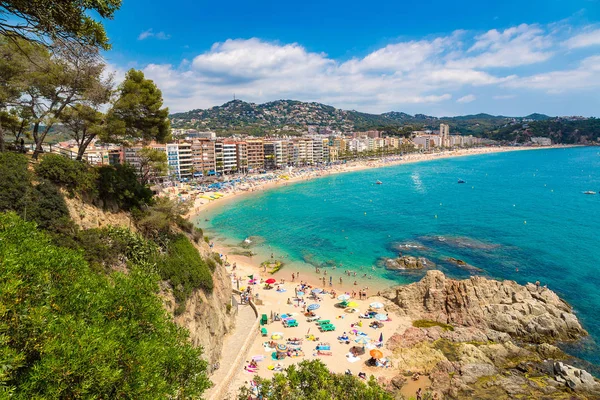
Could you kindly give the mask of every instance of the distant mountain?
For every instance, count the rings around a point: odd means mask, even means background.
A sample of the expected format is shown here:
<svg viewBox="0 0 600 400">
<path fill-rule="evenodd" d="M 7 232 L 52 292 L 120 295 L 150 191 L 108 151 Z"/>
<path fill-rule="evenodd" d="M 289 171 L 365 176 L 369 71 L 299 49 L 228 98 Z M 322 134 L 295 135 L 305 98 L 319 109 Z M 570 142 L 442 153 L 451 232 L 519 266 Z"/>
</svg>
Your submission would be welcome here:
<svg viewBox="0 0 600 400">
<path fill-rule="evenodd" d="M 509 130 L 525 122 L 551 120 L 549 116 L 541 114 L 531 114 L 525 117 L 496 116 L 484 113 L 451 117 L 435 117 L 422 114 L 411 115 L 403 112 L 392 111 L 381 114 L 372 114 L 351 110 L 344 110 L 315 102 L 304 102 L 292 100 L 281 100 L 259 104 L 245 102 L 241 100 L 233 100 L 222 105 L 206 109 L 198 109 L 170 115 L 173 128 L 211 129 L 223 134 L 241 132 L 257 135 L 272 133 L 283 133 L 290 134 L 307 132 L 308 127 L 328 128 L 345 132 L 379 129 L 392 134 L 406 135 L 412 130 L 428 129 L 437 130 L 440 123 L 450 124 L 451 133 L 470 134 L 478 136 L 490 136 L 499 130 Z"/>
<path fill-rule="evenodd" d="M 549 116 L 544 114 L 534 113 L 523 118 L 536 121 L 541 121 L 550 119 L 553 118 Z"/>
</svg>

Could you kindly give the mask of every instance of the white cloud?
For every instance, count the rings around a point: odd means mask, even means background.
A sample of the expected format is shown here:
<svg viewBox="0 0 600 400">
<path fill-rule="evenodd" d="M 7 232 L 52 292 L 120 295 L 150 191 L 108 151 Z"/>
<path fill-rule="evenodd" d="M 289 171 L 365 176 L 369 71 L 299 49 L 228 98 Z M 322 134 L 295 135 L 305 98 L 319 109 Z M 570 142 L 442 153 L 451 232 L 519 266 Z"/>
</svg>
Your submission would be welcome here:
<svg viewBox="0 0 600 400">
<path fill-rule="evenodd" d="M 567 48 L 573 49 L 587 47 L 596 45 L 600 45 L 600 29 L 596 29 L 591 31 L 585 32 L 572 37 L 565 41 L 564 44 Z"/>
<path fill-rule="evenodd" d="M 152 38 L 153 37 L 160 40 L 166 40 L 170 38 L 170 35 L 167 34 L 161 31 L 156 33 L 153 32 L 153 29 L 148 29 L 148 30 L 141 32 L 138 37 L 138 40 L 144 40 L 148 38 Z"/>
<path fill-rule="evenodd" d="M 547 72 L 520 78 L 507 83 L 508 87 L 519 88 L 538 89 L 547 91 L 549 93 L 561 93 L 570 90 L 600 88 L 600 55 L 588 57 L 582 60 L 577 68 L 569 70 Z"/>
<path fill-rule="evenodd" d="M 494 29 L 476 37 L 475 43 L 467 50 L 467 54 L 473 55 L 448 63 L 453 66 L 472 68 L 484 68 L 513 67 L 538 63 L 545 61 L 553 56 L 553 52 L 547 50 L 551 47 L 552 41 L 546 32 L 536 25 L 522 24 L 516 27 L 509 28 L 501 32 Z"/>
<path fill-rule="evenodd" d="M 470 95 L 466 95 L 458 99 L 457 100 L 458 103 L 462 103 L 464 104 L 472 102 L 475 100 L 476 100 L 476 96 L 472 94 L 468 94 Z"/>
<path fill-rule="evenodd" d="M 480 87 L 517 88 L 552 91 L 567 90 L 582 90 L 595 85 L 600 86 L 600 73 L 594 70 L 594 58 L 585 59 L 575 68 L 522 76 L 518 67 L 540 65 L 547 69 L 553 67 L 544 62 L 566 50 L 566 43 L 591 43 L 593 39 L 582 40 L 580 31 L 572 34 L 568 27 L 544 26 L 523 24 L 511 28 L 480 33 L 457 31 L 445 36 L 399 41 L 381 47 L 363 56 L 341 61 L 322 53 L 309 51 L 299 43 L 268 42 L 257 38 L 243 39 L 230 39 L 213 44 L 211 48 L 188 60 L 182 60 L 178 65 L 153 63 L 143 67 L 145 74 L 156 82 L 163 92 L 166 104 L 174 111 L 211 107 L 229 100 L 235 95 L 245 101 L 262 102 L 285 98 L 306 101 L 317 101 L 343 108 L 374 112 L 401 110 L 408 105 L 421 104 L 424 111 L 430 106 L 439 105 L 440 109 L 459 92 L 470 93 L 447 105 L 465 104 L 476 99 Z M 164 32 L 154 33 L 151 29 L 140 34 L 139 40 L 169 38 Z M 496 100 L 513 98 L 512 94 L 491 97 Z"/>
</svg>

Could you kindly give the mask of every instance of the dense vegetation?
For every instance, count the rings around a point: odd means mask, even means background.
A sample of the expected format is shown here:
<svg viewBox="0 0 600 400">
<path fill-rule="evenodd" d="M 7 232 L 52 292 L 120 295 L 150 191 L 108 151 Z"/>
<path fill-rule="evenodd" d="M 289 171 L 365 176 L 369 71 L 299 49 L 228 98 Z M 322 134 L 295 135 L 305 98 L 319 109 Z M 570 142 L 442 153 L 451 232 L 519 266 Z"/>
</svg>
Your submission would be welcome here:
<svg viewBox="0 0 600 400">
<path fill-rule="evenodd" d="M 156 276 L 133 263 L 129 263 L 129 273 L 100 274 L 91 269 L 81 253 L 54 246 L 48 235 L 37 230 L 35 225 L 24 221 L 14 213 L 0 214 L 0 333 L 0 352 L 2 359 L 0 374 L 0 389 L 4 395 L 17 399 L 48 398 L 197 398 L 210 384 L 205 374 L 206 364 L 200 359 L 201 351 L 188 344 L 186 333 L 170 322 L 156 293 L 158 289 Z"/>
<path fill-rule="evenodd" d="M 212 292 L 213 286 L 212 272 L 207 262 L 200 257 L 197 250 L 185 235 L 179 234 L 174 236 L 168 241 L 166 253 L 160 260 L 158 264 L 158 269 L 162 279 L 170 282 L 173 288 L 173 294 L 177 302 L 178 306 L 175 310 L 175 314 L 180 314 L 185 308 L 185 301 L 194 289 L 201 288 L 208 292 Z"/>
<path fill-rule="evenodd" d="M 32 180 L 33 176 L 28 168 L 28 161 L 25 156 L 13 153 L 0 153 L 0 201 L 0 211 L 15 211 L 25 219 L 36 222 L 40 228 L 55 232 L 70 233 L 74 228 L 69 216 L 68 210 L 64 200 L 57 187 L 51 182 L 40 178 L 35 185 Z"/>
<path fill-rule="evenodd" d="M 2 362 L 0 373 L 0 393 L 12 393 L 15 398 L 196 398 L 208 385 L 204 364 L 200 359 L 201 350 L 192 348 L 187 342 L 187 334 L 169 322 L 157 293 L 160 279 L 169 282 L 176 300 L 176 313 L 183 312 L 186 298 L 196 289 L 213 290 L 212 273 L 217 265 L 214 257 L 203 259 L 189 237 L 198 242 L 203 234 L 180 215 L 187 209 L 184 205 L 165 199 L 154 200 L 151 191 L 136 179 L 135 171 L 126 166 L 95 167 L 57 155 L 46 155 L 31 169 L 26 155 L 0 152 L 0 213 L 0 227 L 0 355 Z M 61 190 L 84 201 L 103 204 L 117 210 L 132 210 L 141 233 L 135 233 L 126 228 L 110 227 L 81 230 L 71 220 Z"/>
<path fill-rule="evenodd" d="M 296 365 L 291 365 L 282 372 L 275 375 L 271 380 L 255 377 L 254 379 L 258 386 L 259 398 L 267 398 L 271 400 L 302 400 L 306 399 L 317 400 L 391 400 L 395 398 L 381 388 L 372 376 L 366 383 L 354 376 L 331 373 L 320 360 L 304 361 Z M 239 400 L 246 400 L 251 395 L 256 395 L 252 388 L 244 387 L 239 394 Z"/>
</svg>

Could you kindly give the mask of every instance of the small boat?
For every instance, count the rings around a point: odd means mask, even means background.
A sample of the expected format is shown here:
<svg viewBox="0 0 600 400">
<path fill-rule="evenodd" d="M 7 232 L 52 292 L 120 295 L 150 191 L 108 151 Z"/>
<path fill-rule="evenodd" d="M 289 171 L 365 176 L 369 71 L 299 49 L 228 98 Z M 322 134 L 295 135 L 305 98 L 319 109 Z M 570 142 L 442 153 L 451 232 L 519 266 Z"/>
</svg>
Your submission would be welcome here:
<svg viewBox="0 0 600 400">
<path fill-rule="evenodd" d="M 463 184 L 467 182 L 461 179 L 458 179 L 458 183 L 457 181 L 458 184 Z"/>
<path fill-rule="evenodd" d="M 594 195 L 597 193 L 594 191 L 586 191 L 582 193 L 585 193 L 583 194 L 590 195 Z"/>
<path fill-rule="evenodd" d="M 382 184 L 382 182 L 378 180 L 377 179 L 376 184 L 378 184 L 378 185 Z"/>
</svg>

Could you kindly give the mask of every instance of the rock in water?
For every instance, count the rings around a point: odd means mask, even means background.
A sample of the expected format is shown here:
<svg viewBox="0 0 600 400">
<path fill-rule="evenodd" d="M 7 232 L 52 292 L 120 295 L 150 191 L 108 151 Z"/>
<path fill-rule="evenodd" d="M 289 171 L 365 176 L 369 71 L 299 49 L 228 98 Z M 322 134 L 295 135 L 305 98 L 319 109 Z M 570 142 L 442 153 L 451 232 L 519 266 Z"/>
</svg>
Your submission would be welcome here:
<svg viewBox="0 0 600 400">
<path fill-rule="evenodd" d="M 406 256 L 402 256 L 395 259 L 389 259 L 385 260 L 385 265 L 386 269 L 391 270 L 414 270 L 421 269 L 429 267 L 434 267 L 435 264 L 423 257 Z"/>
<path fill-rule="evenodd" d="M 449 279 L 441 271 L 431 270 L 419 282 L 397 287 L 389 297 L 407 313 L 417 319 L 428 319 L 457 326 L 474 327 L 493 330 L 506 333 L 515 338 L 535 343 L 560 341 L 577 339 L 587 334 L 572 311 L 571 307 L 563 301 L 551 290 L 534 284 L 520 285 L 513 281 L 500 281 L 479 277 L 462 280 Z"/>
</svg>

